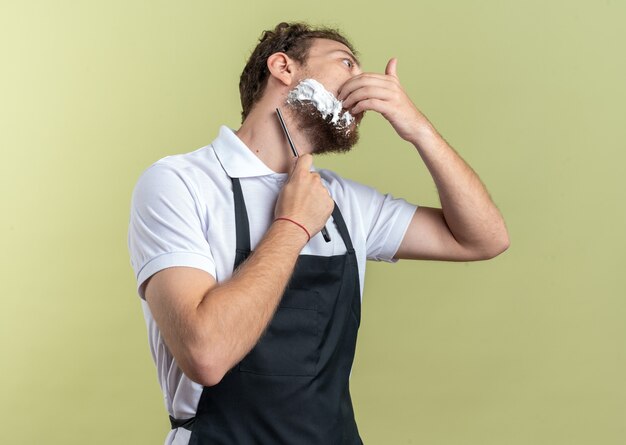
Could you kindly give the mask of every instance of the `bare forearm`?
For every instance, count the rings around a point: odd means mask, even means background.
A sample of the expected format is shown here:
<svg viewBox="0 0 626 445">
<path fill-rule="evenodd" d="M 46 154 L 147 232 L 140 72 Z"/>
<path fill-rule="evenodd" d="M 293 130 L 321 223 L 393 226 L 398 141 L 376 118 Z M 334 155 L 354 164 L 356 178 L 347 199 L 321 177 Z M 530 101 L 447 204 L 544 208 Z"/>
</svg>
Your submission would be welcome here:
<svg viewBox="0 0 626 445">
<path fill-rule="evenodd" d="M 408 242 L 409 246 L 400 254 L 407 258 L 431 258 L 440 257 L 485 259 L 497 255 L 508 247 L 508 236 L 503 219 L 477 175 L 455 152 L 438 133 L 422 112 L 413 103 L 402 86 L 397 71 L 398 58 L 391 58 L 387 64 L 384 74 L 372 73 L 361 73 L 346 81 L 339 89 L 338 99 L 343 101 L 343 106 L 355 115 L 371 110 L 381 113 L 389 122 L 401 138 L 410 142 L 415 146 L 430 172 L 438 188 L 443 214 L 447 228 L 441 228 L 441 219 L 437 220 L 439 213 L 429 213 L 431 234 L 442 234 L 446 241 L 453 237 L 452 248 L 457 252 L 449 253 L 437 239 L 430 243 L 432 248 L 424 248 L 428 241 Z M 411 234 L 408 238 L 420 238 Z M 425 218 L 421 211 L 420 218 Z"/>
<path fill-rule="evenodd" d="M 201 323 L 200 328 L 204 328 L 204 354 L 211 354 L 210 361 L 223 372 L 227 371 L 253 348 L 271 319 L 292 273 L 298 256 L 307 239 L 306 235 L 301 229 L 289 222 L 277 220 L 270 228 L 253 253 L 235 272 L 231 279 L 215 287 L 207 294 L 198 307 L 197 320 Z"/>
<path fill-rule="evenodd" d="M 508 236 L 504 221 L 501 214 L 491 199 L 487 190 L 476 173 L 472 169 L 429 123 L 422 126 L 411 141 L 418 151 L 425 164 L 429 170 L 437 187 L 445 220 L 451 232 L 459 243 L 469 248 L 478 249 L 487 252 L 501 250 L 503 246 L 508 246 Z"/>
<path fill-rule="evenodd" d="M 212 275 L 193 267 L 170 267 L 157 272 L 144 283 L 146 300 L 163 338 L 181 370 L 191 379 L 206 386 L 216 385 L 228 370 L 252 349 L 271 320 L 293 271 L 300 252 L 308 240 L 322 229 L 332 214 L 334 202 L 321 180 L 319 173 L 311 171 L 312 157 L 309 153 L 294 159 L 293 167 L 277 198 L 273 216 L 284 218 L 273 222 L 254 251 L 237 269 L 231 278 L 218 283 Z"/>
</svg>

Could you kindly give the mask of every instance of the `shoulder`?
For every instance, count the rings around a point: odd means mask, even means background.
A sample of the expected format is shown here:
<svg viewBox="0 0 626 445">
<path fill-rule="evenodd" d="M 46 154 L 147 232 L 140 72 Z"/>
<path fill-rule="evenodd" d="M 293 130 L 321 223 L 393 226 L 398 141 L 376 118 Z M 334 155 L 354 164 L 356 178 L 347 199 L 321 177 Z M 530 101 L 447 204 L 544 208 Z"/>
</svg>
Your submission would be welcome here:
<svg viewBox="0 0 626 445">
<path fill-rule="evenodd" d="M 367 202 L 367 200 L 372 199 L 376 196 L 382 194 L 375 189 L 375 188 L 351 179 L 344 177 L 333 171 L 328 169 L 318 169 L 317 171 L 326 183 L 332 196 L 341 199 L 355 200 Z"/>
<path fill-rule="evenodd" d="M 375 190 L 375 189 L 362 183 L 356 181 L 345 177 L 329 169 L 318 169 L 317 171 L 329 186 L 348 192 L 360 193 Z"/>
<path fill-rule="evenodd" d="M 172 155 L 161 158 L 148 167 L 140 174 L 133 191 L 133 195 L 159 194 L 178 193 L 182 190 L 187 190 L 191 195 L 195 195 L 201 184 L 215 167 L 214 153 L 210 146 L 205 146 L 194 151 L 186 153 Z"/>
<path fill-rule="evenodd" d="M 156 161 L 145 170 L 143 174 L 152 175 L 157 175 L 161 174 L 166 176 L 177 174 L 181 176 L 192 176 L 201 173 L 205 173 L 215 166 L 216 159 L 215 154 L 211 146 L 207 145 L 190 152 L 177 154 L 166 156 Z"/>
</svg>

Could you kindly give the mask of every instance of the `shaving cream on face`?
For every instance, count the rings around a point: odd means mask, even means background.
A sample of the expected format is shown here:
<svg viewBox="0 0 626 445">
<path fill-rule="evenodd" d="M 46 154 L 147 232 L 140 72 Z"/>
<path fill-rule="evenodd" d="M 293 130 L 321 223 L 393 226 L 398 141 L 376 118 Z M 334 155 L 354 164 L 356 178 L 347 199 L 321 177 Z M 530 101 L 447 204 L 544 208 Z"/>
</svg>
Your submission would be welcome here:
<svg viewBox="0 0 626 445">
<path fill-rule="evenodd" d="M 323 85 L 314 79 L 303 79 L 295 88 L 289 92 L 287 99 L 287 103 L 292 104 L 306 102 L 313 103 L 324 118 L 331 115 L 331 123 L 338 127 L 346 127 L 354 121 L 354 117 L 348 111 L 342 112 L 342 101 L 338 100 L 332 93 L 325 89 Z"/>
</svg>

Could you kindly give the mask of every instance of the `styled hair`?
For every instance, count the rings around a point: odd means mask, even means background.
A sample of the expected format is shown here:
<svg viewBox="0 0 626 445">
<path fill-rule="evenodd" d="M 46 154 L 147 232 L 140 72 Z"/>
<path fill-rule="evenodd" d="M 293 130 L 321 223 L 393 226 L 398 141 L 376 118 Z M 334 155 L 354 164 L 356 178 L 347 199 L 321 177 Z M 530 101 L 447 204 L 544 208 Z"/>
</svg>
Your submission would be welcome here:
<svg viewBox="0 0 626 445">
<path fill-rule="evenodd" d="M 312 27 L 304 22 L 287 23 L 282 21 L 272 30 L 267 30 L 263 32 L 256 47 L 250 56 L 240 76 L 239 89 L 242 108 L 242 124 L 254 106 L 263 96 L 270 74 L 267 64 L 268 58 L 274 53 L 283 52 L 303 66 L 306 66 L 308 52 L 312 44 L 312 39 L 319 38 L 334 40 L 345 45 L 356 55 L 357 53 L 347 39 L 336 29 L 325 27 Z"/>
</svg>

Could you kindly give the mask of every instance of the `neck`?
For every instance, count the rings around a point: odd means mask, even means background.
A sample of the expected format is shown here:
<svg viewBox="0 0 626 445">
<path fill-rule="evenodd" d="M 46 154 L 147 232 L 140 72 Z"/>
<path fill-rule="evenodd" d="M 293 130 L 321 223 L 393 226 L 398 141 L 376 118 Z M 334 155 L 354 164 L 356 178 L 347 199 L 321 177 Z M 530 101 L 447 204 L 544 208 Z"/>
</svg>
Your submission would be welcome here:
<svg viewBox="0 0 626 445">
<path fill-rule="evenodd" d="M 294 156 L 278 119 L 275 107 L 267 106 L 262 107 L 260 102 L 256 108 L 248 115 L 242 125 L 235 133 L 242 141 L 264 164 L 277 173 L 290 173 L 294 160 Z M 284 106 L 280 106 L 281 113 L 299 155 L 312 152 L 310 144 L 303 135 L 298 132 L 297 126 L 289 109 Z"/>
</svg>

